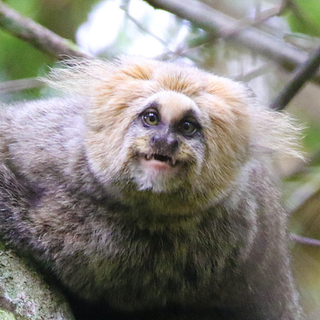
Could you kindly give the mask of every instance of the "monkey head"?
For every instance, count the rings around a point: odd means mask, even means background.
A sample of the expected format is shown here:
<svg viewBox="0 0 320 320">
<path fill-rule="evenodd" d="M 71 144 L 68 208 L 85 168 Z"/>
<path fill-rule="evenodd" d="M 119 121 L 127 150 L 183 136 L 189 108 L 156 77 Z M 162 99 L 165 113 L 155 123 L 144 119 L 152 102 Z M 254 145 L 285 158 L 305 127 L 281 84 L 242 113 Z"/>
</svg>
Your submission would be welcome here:
<svg viewBox="0 0 320 320">
<path fill-rule="evenodd" d="M 87 131 L 85 145 L 89 165 L 96 178 L 109 192 L 128 201 L 134 197 L 133 203 L 138 203 L 136 196 L 143 202 L 153 202 L 156 208 L 168 198 L 167 204 L 163 204 L 161 210 L 168 205 L 171 211 L 187 212 L 201 206 L 209 205 L 225 196 L 236 182 L 242 168 L 252 151 L 252 139 L 263 140 L 266 135 L 260 132 L 262 126 L 258 113 L 264 112 L 262 119 L 272 119 L 265 116 L 266 112 L 256 106 L 255 99 L 245 86 L 231 80 L 211 74 L 190 66 L 135 57 L 125 57 L 113 63 L 95 61 L 54 73 L 53 79 L 80 89 L 77 93 L 85 94 L 89 99 L 89 107 L 85 118 Z M 81 82 L 77 79 L 81 73 Z M 177 203 L 184 206 L 182 210 Z"/>
</svg>

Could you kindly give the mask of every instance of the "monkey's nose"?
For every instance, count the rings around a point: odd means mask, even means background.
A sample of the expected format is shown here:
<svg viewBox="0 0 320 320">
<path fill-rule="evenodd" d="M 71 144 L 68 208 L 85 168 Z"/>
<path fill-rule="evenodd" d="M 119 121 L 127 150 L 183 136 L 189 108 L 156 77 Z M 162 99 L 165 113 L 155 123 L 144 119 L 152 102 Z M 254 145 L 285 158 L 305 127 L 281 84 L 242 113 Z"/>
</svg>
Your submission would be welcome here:
<svg viewBox="0 0 320 320">
<path fill-rule="evenodd" d="M 154 135 L 150 140 L 150 145 L 160 153 L 165 154 L 169 154 L 169 155 L 173 154 L 177 151 L 179 144 L 178 140 L 176 138 L 169 134 L 170 135 Z"/>
</svg>

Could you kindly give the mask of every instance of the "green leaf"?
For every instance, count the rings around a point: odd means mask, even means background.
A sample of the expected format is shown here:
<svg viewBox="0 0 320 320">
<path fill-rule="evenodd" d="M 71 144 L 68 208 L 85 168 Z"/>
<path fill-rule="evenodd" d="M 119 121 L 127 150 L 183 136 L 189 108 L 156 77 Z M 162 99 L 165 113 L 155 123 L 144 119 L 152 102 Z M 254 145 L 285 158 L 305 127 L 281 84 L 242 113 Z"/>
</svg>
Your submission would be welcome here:
<svg viewBox="0 0 320 320">
<path fill-rule="evenodd" d="M 292 8 L 287 17 L 288 18 L 288 22 L 292 31 L 295 32 L 307 34 L 313 36 L 320 36 L 320 4 L 319 0 L 295 0 L 296 7 Z"/>
</svg>

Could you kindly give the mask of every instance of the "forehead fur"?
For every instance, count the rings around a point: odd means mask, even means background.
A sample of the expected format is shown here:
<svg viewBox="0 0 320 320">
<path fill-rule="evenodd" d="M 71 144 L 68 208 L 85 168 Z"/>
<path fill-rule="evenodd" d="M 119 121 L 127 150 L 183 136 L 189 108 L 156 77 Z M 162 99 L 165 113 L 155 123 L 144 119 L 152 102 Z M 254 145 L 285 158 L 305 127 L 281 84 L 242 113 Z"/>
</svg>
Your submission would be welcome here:
<svg viewBox="0 0 320 320">
<path fill-rule="evenodd" d="M 160 112 L 162 120 L 167 123 L 171 123 L 179 121 L 187 115 L 192 114 L 196 116 L 200 115 L 200 111 L 197 105 L 192 99 L 181 93 L 173 91 L 162 91 L 155 94 L 150 97 L 150 101 L 151 105 L 155 101 L 157 108 Z"/>
<path fill-rule="evenodd" d="M 189 66 L 170 62 L 163 62 L 151 59 L 135 57 L 124 57 L 114 62 L 107 62 L 96 60 L 91 61 L 89 60 L 72 62 L 73 67 L 69 68 L 54 70 L 51 74 L 48 81 L 51 85 L 72 91 L 89 97 L 94 100 L 93 106 L 107 108 L 107 112 L 116 115 L 124 112 L 126 108 L 132 107 L 132 101 L 139 99 L 147 99 L 151 96 L 162 91 L 171 91 L 183 94 L 195 101 L 197 99 L 203 100 L 210 96 L 214 97 L 223 103 L 219 105 L 211 104 L 205 111 L 214 113 L 219 117 L 230 116 L 233 111 L 237 114 L 244 109 L 247 102 L 248 91 L 242 85 L 225 78 L 219 77 Z"/>
<path fill-rule="evenodd" d="M 109 64 L 104 73 L 101 72 L 101 78 L 93 86 L 95 105 L 99 107 L 108 105 L 108 113 L 112 113 L 112 117 L 122 114 L 127 108 L 131 109 L 128 114 L 134 115 L 133 101 L 140 100 L 142 104 L 144 99 L 148 101 L 152 95 L 164 101 L 163 105 L 168 106 L 167 111 L 173 116 L 174 112 L 183 112 L 178 108 L 190 108 L 193 103 L 193 109 L 196 103 L 202 111 L 219 121 L 234 120 L 238 117 L 243 117 L 247 116 L 246 104 L 248 104 L 247 93 L 246 89 L 241 85 L 230 80 L 207 73 L 195 68 L 168 62 L 163 62 L 140 58 L 125 58 L 113 64 Z M 160 92 L 169 92 L 171 91 L 176 94 L 162 93 Z"/>
</svg>

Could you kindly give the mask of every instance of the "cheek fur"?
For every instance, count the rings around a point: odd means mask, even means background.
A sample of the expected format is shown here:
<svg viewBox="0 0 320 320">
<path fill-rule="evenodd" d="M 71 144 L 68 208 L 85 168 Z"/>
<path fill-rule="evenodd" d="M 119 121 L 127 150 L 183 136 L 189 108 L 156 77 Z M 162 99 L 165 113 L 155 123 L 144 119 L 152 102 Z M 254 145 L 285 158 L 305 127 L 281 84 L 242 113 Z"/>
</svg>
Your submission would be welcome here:
<svg viewBox="0 0 320 320">
<path fill-rule="evenodd" d="M 86 143 L 87 156 L 89 164 L 92 170 L 98 179 L 104 184 L 109 184 L 123 169 L 123 165 L 126 160 L 127 156 L 126 152 L 123 152 L 124 137 L 125 133 L 125 128 L 123 129 L 114 131 L 106 129 L 99 131 L 89 131 L 87 136 Z"/>
<path fill-rule="evenodd" d="M 212 125 L 210 129 L 206 133 L 207 148 L 206 152 L 205 161 L 206 164 L 203 168 L 201 175 L 203 179 L 203 186 L 217 194 L 222 193 L 234 183 L 248 155 L 249 145 L 249 125 L 247 119 L 245 121 L 238 121 L 234 123 L 224 123 L 223 125 L 217 126 Z"/>
<path fill-rule="evenodd" d="M 200 97 L 198 97 L 197 102 L 203 112 L 203 123 L 206 146 L 205 165 L 202 170 L 201 177 L 202 181 L 201 185 L 208 190 L 211 190 L 213 195 L 222 193 L 230 187 L 236 179 L 242 166 L 245 162 L 248 154 L 251 126 L 250 119 L 246 105 L 239 99 L 236 104 L 231 101 L 227 104 L 225 100 L 217 97 L 211 94 L 204 94 Z"/>
</svg>

